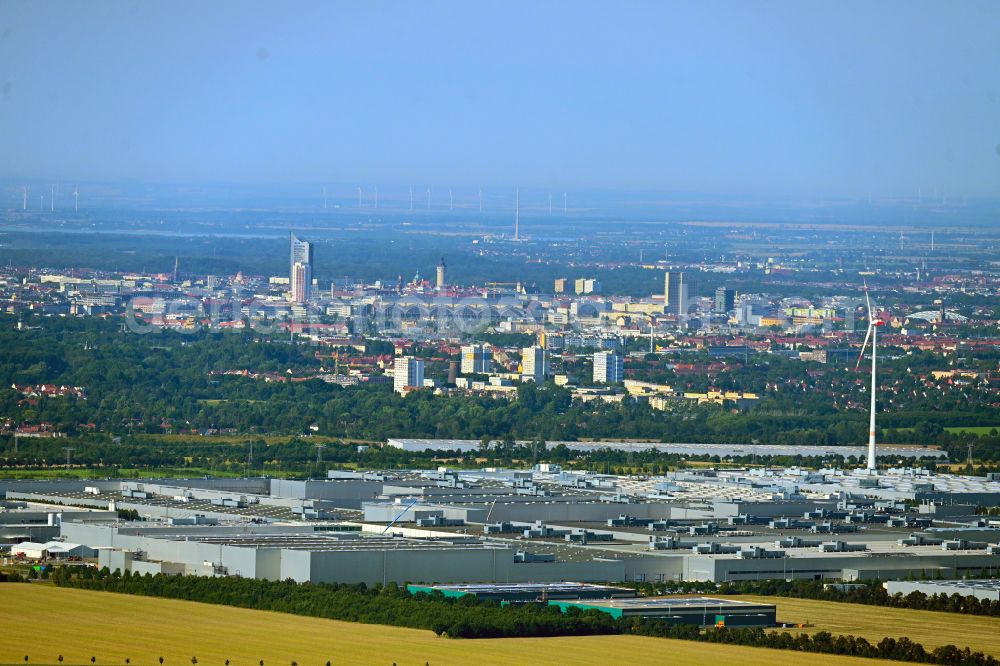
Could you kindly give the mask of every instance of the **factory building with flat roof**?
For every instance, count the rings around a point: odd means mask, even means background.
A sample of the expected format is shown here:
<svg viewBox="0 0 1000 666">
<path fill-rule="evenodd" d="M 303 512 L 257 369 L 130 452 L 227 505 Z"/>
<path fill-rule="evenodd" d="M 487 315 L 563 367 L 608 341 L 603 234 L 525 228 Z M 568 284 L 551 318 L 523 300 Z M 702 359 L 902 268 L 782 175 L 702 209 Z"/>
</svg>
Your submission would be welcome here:
<svg viewBox="0 0 1000 666">
<path fill-rule="evenodd" d="M 575 582 L 553 583 L 483 584 L 433 585 L 408 585 L 407 590 L 414 594 L 440 592 L 443 596 L 458 598 L 468 596 L 473 596 L 481 600 L 490 600 L 505 603 L 544 603 L 551 600 L 564 600 L 633 598 L 637 596 L 636 589 Z"/>
<path fill-rule="evenodd" d="M 598 610 L 617 618 L 645 618 L 661 620 L 669 624 L 690 624 L 702 627 L 768 627 L 776 625 L 776 605 L 707 597 L 643 597 L 645 598 L 593 600 L 556 600 L 548 602 L 564 611 L 573 608 L 581 610 Z"/>
<path fill-rule="evenodd" d="M 754 548 L 739 549 L 735 552 L 685 555 L 682 580 L 723 582 L 730 581 L 773 579 L 840 580 L 855 580 L 901 578 L 911 575 L 932 574 L 947 578 L 978 574 L 982 571 L 1000 574 L 1000 559 L 991 548 L 970 548 L 947 550 L 938 545 L 901 546 L 894 544 L 875 544 L 863 550 L 832 550 L 820 548 L 802 548 L 770 551 Z"/>
<path fill-rule="evenodd" d="M 119 524 L 64 523 L 62 537 L 90 545 L 98 550 L 99 564 L 113 569 L 211 576 L 237 575 L 244 577 L 317 583 L 326 582 L 375 584 L 417 582 L 431 583 L 625 580 L 626 572 L 623 560 L 583 558 L 572 561 L 518 561 L 513 546 L 461 535 L 416 538 L 407 536 L 362 534 L 348 526 L 287 524 L 275 525 L 130 526 Z"/>
<path fill-rule="evenodd" d="M 986 579 L 948 580 L 922 581 L 888 581 L 882 584 L 889 595 L 901 594 L 905 596 L 914 592 L 919 592 L 928 596 L 939 595 L 947 595 L 972 596 L 984 601 L 1000 601 L 1000 578 Z"/>
<path fill-rule="evenodd" d="M 863 457 L 867 455 L 867 448 L 859 446 L 812 446 L 806 447 L 790 445 L 744 444 L 654 443 L 648 442 L 618 441 L 585 442 L 577 441 L 548 441 L 544 443 L 548 449 L 562 446 L 579 451 L 592 451 L 604 448 L 640 452 L 649 450 L 686 455 L 733 456 L 794 456 L 799 455 L 824 456 Z M 480 440 L 447 439 L 389 438 L 386 445 L 408 451 L 421 452 L 427 450 L 473 452 L 480 448 Z M 927 447 L 906 445 L 887 448 L 885 454 L 905 458 L 948 458 L 944 451 Z M 532 444 L 527 439 L 518 444 Z"/>
</svg>

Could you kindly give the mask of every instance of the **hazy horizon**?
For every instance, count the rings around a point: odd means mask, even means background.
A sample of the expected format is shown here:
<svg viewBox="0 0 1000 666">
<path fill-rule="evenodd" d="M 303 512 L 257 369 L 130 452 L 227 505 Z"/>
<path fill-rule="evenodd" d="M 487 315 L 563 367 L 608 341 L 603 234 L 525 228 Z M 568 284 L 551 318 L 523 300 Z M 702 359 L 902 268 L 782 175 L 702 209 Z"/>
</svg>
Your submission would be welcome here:
<svg viewBox="0 0 1000 666">
<path fill-rule="evenodd" d="M 329 183 L 331 197 L 351 200 L 354 184 L 393 193 L 412 182 L 418 201 L 432 185 L 438 207 L 446 205 L 446 185 L 468 198 L 478 188 L 553 192 L 560 207 L 562 192 L 626 192 L 706 199 L 934 201 L 1000 196 L 1000 39 L 1000 3 L 850 2 L 827 6 L 774 2 L 743 6 L 723 3 L 633 3 L 612 7 L 597 3 L 516 3 L 493 7 L 458 3 L 137 3 L 8 3 L 0 17 L 0 180 L 6 183 L 5 205 L 17 205 L 21 183 L 118 183 L 138 189 L 150 185 L 312 192 Z"/>
</svg>

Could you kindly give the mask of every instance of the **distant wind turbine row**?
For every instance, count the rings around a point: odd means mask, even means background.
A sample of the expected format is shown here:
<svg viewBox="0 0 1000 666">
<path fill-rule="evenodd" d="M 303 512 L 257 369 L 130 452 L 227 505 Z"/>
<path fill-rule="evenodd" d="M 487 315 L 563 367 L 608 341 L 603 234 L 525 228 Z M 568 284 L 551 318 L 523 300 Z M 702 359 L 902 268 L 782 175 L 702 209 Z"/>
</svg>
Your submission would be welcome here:
<svg viewBox="0 0 1000 666">
<path fill-rule="evenodd" d="M 520 226 L 520 188 L 515 186 L 514 199 L 514 218 L 513 241 L 522 241 Z M 359 184 L 356 188 L 358 198 L 357 205 L 359 209 L 366 207 L 365 189 Z M 407 191 L 408 208 L 411 212 L 415 209 L 414 188 L 410 184 Z M 373 194 L 369 203 L 374 209 L 378 209 L 380 204 L 378 187 L 373 185 Z M 453 188 L 448 188 L 448 211 L 455 211 L 455 202 Z M 484 211 L 483 189 L 479 188 L 476 195 L 479 213 Z M 425 191 L 426 199 L 426 210 L 432 210 L 432 189 L 428 186 Z M 547 200 L 548 212 L 550 216 L 554 211 L 554 201 L 552 192 L 547 192 Z M 328 209 L 328 193 L 327 186 L 322 186 L 323 209 Z M 568 214 L 568 194 L 563 192 L 562 210 L 564 214 Z M 27 190 L 25 190 L 25 203 L 27 195 Z M 73 195 L 79 195 L 75 191 Z"/>
<path fill-rule="evenodd" d="M 358 185 L 356 189 L 357 195 L 357 208 L 364 208 L 369 207 L 379 209 L 381 203 L 378 185 L 372 186 L 372 195 L 367 197 L 364 186 Z M 415 210 L 415 195 L 414 188 L 410 184 L 407 191 L 407 208 L 411 211 Z M 476 193 L 476 205 L 480 213 L 484 212 L 485 204 L 483 189 L 479 188 Z M 448 188 L 448 210 L 453 212 L 456 208 L 456 202 L 453 188 Z M 550 216 L 555 210 L 555 202 L 553 192 L 547 192 L 547 209 Z M 324 210 L 329 209 L 329 194 L 327 186 L 322 186 L 322 205 Z M 432 209 L 432 189 L 428 186 L 425 191 L 425 206 L 427 210 Z M 568 194 L 563 192 L 562 210 L 563 214 L 568 214 Z M 515 188 L 515 213 L 519 215 L 519 188 Z"/>
<path fill-rule="evenodd" d="M 50 186 L 49 212 L 55 212 L 55 203 L 59 194 L 57 183 Z M 29 195 L 30 186 L 24 185 L 22 188 L 22 211 L 28 211 Z M 77 184 L 72 193 L 74 200 L 74 211 L 79 212 L 79 188 Z M 38 210 L 44 210 L 44 194 L 39 194 L 39 203 Z"/>
</svg>

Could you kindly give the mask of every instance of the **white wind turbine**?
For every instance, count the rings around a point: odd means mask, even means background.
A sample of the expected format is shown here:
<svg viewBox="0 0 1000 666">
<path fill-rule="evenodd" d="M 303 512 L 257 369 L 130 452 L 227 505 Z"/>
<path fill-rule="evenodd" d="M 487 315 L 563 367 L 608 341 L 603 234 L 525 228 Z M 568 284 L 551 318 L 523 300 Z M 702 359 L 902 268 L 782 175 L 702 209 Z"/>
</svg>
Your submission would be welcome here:
<svg viewBox="0 0 1000 666">
<path fill-rule="evenodd" d="M 858 360 L 856 368 L 860 367 L 869 339 L 871 340 L 872 355 L 871 376 L 870 419 L 867 461 L 867 469 L 873 472 L 876 468 L 876 392 L 877 388 L 876 377 L 876 363 L 877 333 L 878 327 L 882 326 L 883 322 L 875 317 L 869 296 L 867 283 L 864 288 L 868 314 L 868 327 Z"/>
</svg>

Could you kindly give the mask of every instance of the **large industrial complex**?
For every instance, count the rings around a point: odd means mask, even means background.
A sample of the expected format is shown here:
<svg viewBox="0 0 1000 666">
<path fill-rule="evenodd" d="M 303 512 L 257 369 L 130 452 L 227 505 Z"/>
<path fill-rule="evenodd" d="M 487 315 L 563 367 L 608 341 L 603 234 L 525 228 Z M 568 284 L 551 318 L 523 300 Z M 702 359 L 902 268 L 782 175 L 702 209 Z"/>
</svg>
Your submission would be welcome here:
<svg viewBox="0 0 1000 666">
<path fill-rule="evenodd" d="M 977 515 L 977 506 L 1000 503 L 1000 482 L 992 478 L 939 474 L 906 467 L 884 471 L 780 468 L 695 468 L 658 476 L 634 477 L 565 470 L 552 463 L 521 469 L 330 472 L 328 479 L 215 478 L 144 480 L 1 480 L 0 534 L 7 557 L 32 559 L 87 558 L 102 566 L 125 571 L 345 583 L 486 584 L 648 581 L 728 581 L 774 579 L 846 580 L 923 578 L 952 579 L 993 575 L 1000 566 L 1000 521 Z"/>
</svg>

